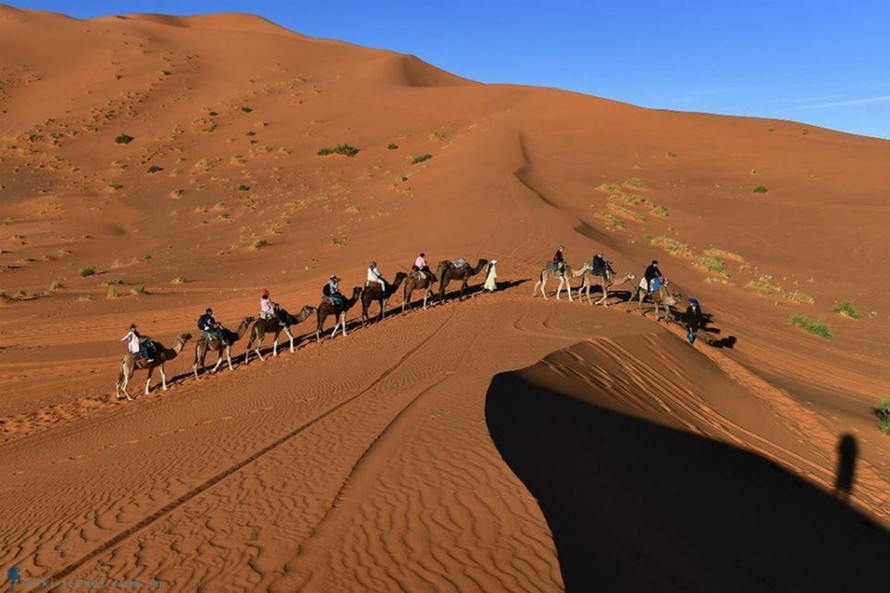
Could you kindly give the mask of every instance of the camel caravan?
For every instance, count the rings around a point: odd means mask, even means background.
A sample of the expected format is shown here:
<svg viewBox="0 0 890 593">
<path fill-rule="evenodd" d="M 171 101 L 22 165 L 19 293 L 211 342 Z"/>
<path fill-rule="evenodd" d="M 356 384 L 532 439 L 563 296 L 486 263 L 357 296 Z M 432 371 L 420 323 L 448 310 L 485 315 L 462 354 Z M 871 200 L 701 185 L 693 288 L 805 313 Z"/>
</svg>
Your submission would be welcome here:
<svg viewBox="0 0 890 593">
<path fill-rule="evenodd" d="M 225 362 L 233 372 L 232 347 L 246 339 L 244 364 L 249 364 L 251 351 L 263 362 L 262 346 L 267 335 L 272 335 L 272 356 L 277 356 L 281 333 L 288 337 L 290 353 L 295 351 L 294 328 L 314 315 L 316 319 L 315 337 L 317 343 L 323 343 L 326 319 L 333 317 L 335 322 L 329 334 L 332 339 L 338 331 L 347 336 L 347 313 L 360 302 L 362 327 L 370 324 L 370 307 L 376 303 L 381 309 L 377 321 L 385 321 L 389 300 L 402 288 L 402 313 L 411 311 L 413 292 L 421 291 L 423 310 L 434 301 L 445 304 L 448 286 L 459 282 L 458 303 L 466 297 L 471 279 L 485 270 L 482 292 L 497 291 L 496 259 L 480 258 L 474 266 L 464 258 L 440 261 L 433 274 L 422 252 L 416 259 L 409 273 L 399 271 L 389 283 L 373 261 L 369 264 L 365 285 L 353 287 L 349 298 L 340 292 L 340 279 L 333 274 L 322 288 L 322 298 L 317 307 L 304 305 L 295 316 L 270 299 L 268 288 L 261 292 L 259 316 L 244 316 L 235 330 L 230 330 L 214 318 L 212 309 L 208 307 L 196 322 L 200 333 L 194 342 L 195 346 L 192 371 L 197 380 L 204 373 L 216 373 Z M 564 247 L 560 247 L 552 259 L 541 271 L 532 296 L 539 293 L 547 300 L 547 281 L 557 281 L 556 298 L 565 290 L 569 301 L 573 300 L 572 280 L 580 278 L 582 283 L 577 289 L 577 301 L 582 302 L 585 295 L 589 304 L 608 307 L 611 290 L 629 282 L 633 287 L 626 310 L 635 302 L 641 314 L 646 315 L 641 306 L 646 298 L 654 303 L 656 322 L 662 310 L 667 320 L 681 301 L 681 295 L 670 287 L 654 259 L 637 285 L 635 275 L 629 272 L 619 276 L 600 252 L 589 262 L 576 269 L 564 261 Z M 162 390 L 168 390 L 165 363 L 177 357 L 192 337 L 191 333 L 180 333 L 170 349 L 140 333 L 133 324 L 122 341 L 127 343 L 129 352 L 121 360 L 118 380 L 115 387 L 117 398 L 132 400 L 128 386 L 136 370 L 146 369 L 147 375 L 144 393 L 149 394 L 154 369 L 160 369 Z M 216 361 L 208 372 L 204 360 L 210 352 L 216 353 Z M 598 287 L 602 296 L 594 302 L 590 295 L 592 287 Z"/>
<path fill-rule="evenodd" d="M 213 310 L 208 307 L 196 322 L 200 332 L 195 342 L 192 372 L 197 380 L 205 373 L 215 374 L 224 363 L 233 371 L 233 347 L 242 340 L 246 341 L 244 364 L 248 364 L 252 352 L 263 362 L 262 346 L 267 335 L 272 335 L 272 356 L 277 356 L 282 332 L 289 339 L 289 352 L 294 352 L 298 339 L 294 334 L 294 328 L 314 315 L 316 319 L 315 338 L 318 343 L 323 342 L 326 319 L 333 316 L 335 323 L 329 334 L 332 339 L 338 331 L 347 336 L 347 314 L 359 301 L 362 307 L 361 320 L 364 327 L 371 321 L 369 311 L 374 302 L 380 307 L 379 322 L 386 318 L 388 302 L 401 288 L 403 297 L 402 312 L 411 310 L 413 291 L 422 291 L 424 310 L 437 298 L 440 303 L 445 303 L 447 285 L 452 282 L 460 282 L 459 300 L 463 300 L 471 278 L 486 269 L 485 293 L 497 290 L 495 260 L 480 259 L 476 266 L 471 266 L 465 258 L 439 262 L 438 274 L 432 273 L 422 252 L 415 261 L 410 273 L 398 272 L 390 283 L 380 274 L 375 261 L 369 267 L 365 286 L 355 286 L 348 298 L 340 292 L 339 278 L 333 274 L 322 289 L 322 299 L 318 306 L 304 305 L 295 316 L 272 300 L 268 288 L 261 291 L 259 316 L 244 316 L 235 330 L 228 329 L 213 316 Z M 122 341 L 127 343 L 129 352 L 121 359 L 119 377 L 115 387 L 117 398 L 132 400 L 128 386 L 136 370 L 145 369 L 148 373 L 144 393 L 149 394 L 154 369 L 160 369 L 162 390 L 168 390 L 165 362 L 177 357 L 192 337 L 190 333 L 180 334 L 170 349 L 142 334 L 133 325 Z M 208 353 L 216 353 L 216 360 L 208 371 L 204 363 Z M 438 282 L 440 291 L 434 293 L 433 288 Z"/>
</svg>

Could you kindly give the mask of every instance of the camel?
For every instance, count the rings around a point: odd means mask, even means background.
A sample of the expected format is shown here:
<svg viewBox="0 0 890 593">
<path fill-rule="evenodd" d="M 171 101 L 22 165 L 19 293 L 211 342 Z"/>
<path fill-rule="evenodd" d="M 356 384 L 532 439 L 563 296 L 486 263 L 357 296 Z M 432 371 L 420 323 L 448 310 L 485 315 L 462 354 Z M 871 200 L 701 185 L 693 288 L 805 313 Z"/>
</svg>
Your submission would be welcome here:
<svg viewBox="0 0 890 593">
<path fill-rule="evenodd" d="M 344 304 L 339 306 L 333 305 L 326 300 L 323 300 L 317 309 L 317 323 L 316 338 L 319 344 L 322 340 L 321 336 L 325 319 L 329 315 L 334 314 L 337 319 L 331 335 L 332 339 L 334 337 L 338 328 L 342 327 L 343 336 L 347 336 L 346 327 L 346 314 L 351 307 L 357 302 L 363 291 L 362 287 L 354 287 L 352 297 L 346 300 Z"/>
<path fill-rule="evenodd" d="M 468 263 L 460 267 L 455 266 L 455 261 L 451 260 L 440 261 L 437 270 L 437 275 L 439 279 L 439 301 L 444 304 L 447 285 L 452 280 L 461 280 L 462 284 L 459 294 L 459 302 L 462 300 L 470 278 L 478 273 L 488 265 L 488 259 L 479 259 L 476 267 L 470 267 Z"/>
<path fill-rule="evenodd" d="M 412 292 L 416 289 L 423 290 L 423 309 L 427 309 L 428 298 L 433 297 L 432 285 L 436 283 L 437 277 L 430 272 L 426 272 L 422 278 L 414 273 L 410 274 L 406 279 L 404 285 L 402 312 L 411 308 L 410 301 Z"/>
<path fill-rule="evenodd" d="M 614 279 L 614 274 L 609 274 L 606 276 L 594 276 L 591 270 L 584 273 L 581 287 L 578 288 L 578 298 L 579 302 L 583 302 L 582 295 L 582 290 L 585 290 L 589 304 L 597 305 L 602 303 L 604 307 L 608 308 L 608 288 L 617 287 L 629 281 L 633 281 L 637 278 L 633 273 L 627 272 L 617 283 Z M 595 302 L 592 302 L 589 296 L 591 285 L 598 285 L 601 289 L 602 293 L 602 297 Z"/>
<path fill-rule="evenodd" d="M 208 351 L 212 350 L 218 352 L 218 359 L 215 365 L 210 372 L 215 373 L 221 365 L 225 357 L 230 371 L 234 371 L 231 359 L 231 347 L 233 343 L 241 339 L 255 318 L 251 316 L 247 316 L 241 321 L 236 333 L 226 329 L 229 345 L 223 345 L 221 341 L 214 338 L 209 340 L 203 334 L 196 342 L 193 370 L 196 378 L 198 378 L 198 368 L 204 369 L 204 363 L 205 357 Z"/>
<path fill-rule="evenodd" d="M 294 352 L 294 337 L 289 328 L 304 321 L 316 312 L 316 308 L 307 305 L 302 308 L 299 313 L 295 316 L 282 309 L 281 314 L 284 320 L 284 326 L 277 318 L 257 319 L 251 330 L 246 349 L 244 363 L 248 364 L 251 344 L 254 344 L 254 350 L 261 361 L 265 359 L 261 356 L 261 347 L 266 333 L 274 334 L 273 351 L 273 356 L 277 356 L 277 348 L 281 331 L 283 330 L 290 340 L 290 352 Z"/>
<path fill-rule="evenodd" d="M 132 353 L 127 354 L 121 361 L 119 378 L 116 384 L 116 391 L 117 399 L 122 399 L 123 395 L 130 401 L 135 401 L 128 392 L 128 384 L 136 369 L 148 369 L 148 375 L 145 387 L 145 395 L 149 394 L 152 375 L 155 368 L 159 368 L 162 380 L 162 389 L 167 390 L 165 367 L 165 362 L 174 359 L 182 350 L 187 341 L 192 337 L 190 333 L 182 333 L 177 336 L 172 348 L 168 349 L 158 342 L 154 342 L 157 349 L 152 362 L 148 364 L 147 359 L 142 358 L 137 361 L 133 357 Z"/>
<path fill-rule="evenodd" d="M 568 296 L 570 303 L 572 300 L 572 291 L 570 279 L 580 277 L 592 269 L 589 263 L 585 263 L 580 270 L 574 270 L 570 265 L 566 263 L 564 276 L 559 273 L 552 263 L 548 263 L 540 273 L 540 277 L 533 290 L 533 298 L 540 287 L 540 291 L 545 300 L 548 298 L 545 290 L 545 286 L 548 279 L 558 277 L 560 282 L 556 292 L 556 297 L 559 301 L 561 291 L 565 285 L 567 288 Z"/>
<path fill-rule="evenodd" d="M 361 295 L 362 307 L 362 314 L 363 326 L 369 324 L 368 311 L 370 304 L 374 301 L 379 302 L 381 310 L 380 319 L 381 321 L 385 319 L 385 312 L 387 301 L 392 295 L 396 293 L 403 280 L 409 275 L 404 272 L 398 272 L 395 277 L 392 283 L 387 283 L 385 292 L 381 287 L 379 283 L 374 282 L 365 288 Z"/>
<path fill-rule="evenodd" d="M 659 321 L 659 308 L 663 307 L 666 313 L 666 319 L 670 322 L 671 307 L 674 307 L 682 301 L 682 295 L 677 292 L 671 293 L 668 286 L 663 284 L 652 294 L 648 289 L 648 283 L 644 277 L 637 285 L 635 289 L 627 303 L 626 311 L 630 311 L 631 304 L 634 300 L 638 300 L 638 308 L 642 315 L 645 315 L 642 309 L 642 305 L 644 298 L 648 296 L 655 305 L 655 320 Z"/>
</svg>

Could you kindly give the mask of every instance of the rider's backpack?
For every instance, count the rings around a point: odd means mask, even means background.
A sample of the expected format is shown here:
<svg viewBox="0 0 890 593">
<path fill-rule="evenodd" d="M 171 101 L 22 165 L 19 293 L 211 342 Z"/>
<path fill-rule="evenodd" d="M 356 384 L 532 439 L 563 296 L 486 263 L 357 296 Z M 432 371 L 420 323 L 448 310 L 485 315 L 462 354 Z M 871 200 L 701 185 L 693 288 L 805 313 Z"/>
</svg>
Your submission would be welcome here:
<svg viewBox="0 0 890 593">
<path fill-rule="evenodd" d="M 323 295 L 329 297 L 331 296 L 330 289 L 330 285 L 331 284 L 327 283 L 323 286 L 322 291 Z"/>
</svg>

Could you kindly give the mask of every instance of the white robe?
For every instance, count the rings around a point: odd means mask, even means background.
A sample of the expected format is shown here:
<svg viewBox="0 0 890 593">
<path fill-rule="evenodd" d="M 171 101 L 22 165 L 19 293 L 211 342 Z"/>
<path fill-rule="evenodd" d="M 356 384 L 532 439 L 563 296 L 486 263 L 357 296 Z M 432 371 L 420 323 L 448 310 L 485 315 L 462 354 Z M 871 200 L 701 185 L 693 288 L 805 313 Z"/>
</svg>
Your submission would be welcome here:
<svg viewBox="0 0 890 593">
<path fill-rule="evenodd" d="M 483 286 L 483 290 L 492 291 L 497 290 L 496 279 L 496 262 L 491 262 L 489 265 L 489 270 L 485 282 Z"/>
</svg>

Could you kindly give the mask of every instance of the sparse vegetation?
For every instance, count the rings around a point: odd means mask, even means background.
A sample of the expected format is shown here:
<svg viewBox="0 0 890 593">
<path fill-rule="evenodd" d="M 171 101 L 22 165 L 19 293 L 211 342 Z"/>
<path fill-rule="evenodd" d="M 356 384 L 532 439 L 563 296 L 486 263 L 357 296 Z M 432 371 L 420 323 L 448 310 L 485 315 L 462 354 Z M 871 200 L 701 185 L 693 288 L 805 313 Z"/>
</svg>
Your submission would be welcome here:
<svg viewBox="0 0 890 593">
<path fill-rule="evenodd" d="M 242 106 L 241 109 L 242 112 L 247 113 L 251 113 L 253 110 L 254 109 L 249 106 Z"/>
<path fill-rule="evenodd" d="M 691 258 L 693 255 L 693 250 L 690 245 L 675 239 L 664 236 L 659 236 L 657 237 L 652 237 L 649 241 L 653 246 L 660 247 L 670 254 L 686 258 Z"/>
<path fill-rule="evenodd" d="M 214 117 L 218 115 L 219 114 L 215 111 L 210 111 L 208 114 L 209 116 Z"/>
<path fill-rule="evenodd" d="M 136 285 L 131 288 L 131 294 L 135 294 L 137 295 L 142 294 L 146 294 L 146 290 L 144 286 L 145 285 Z"/>
<path fill-rule="evenodd" d="M 157 165 L 152 165 L 147 169 L 147 173 L 152 174 L 162 171 L 163 171 L 163 168 Z"/>
<path fill-rule="evenodd" d="M 878 427 L 883 434 L 890 434 L 890 398 L 886 398 L 880 402 L 874 411 L 877 418 Z"/>
<path fill-rule="evenodd" d="M 837 304 L 832 310 L 832 312 L 841 314 L 852 319 L 860 319 L 860 314 L 851 302 L 847 300 L 844 300 Z"/>
<path fill-rule="evenodd" d="M 753 189 L 753 193 L 757 193 L 764 194 L 768 192 L 768 188 L 766 186 L 761 185 L 757 186 Z"/>
<path fill-rule="evenodd" d="M 640 188 L 640 189 L 645 187 L 645 183 L 641 179 L 634 177 L 625 181 L 625 185 L 632 186 L 630 187 Z"/>
<path fill-rule="evenodd" d="M 255 136 L 256 134 L 256 132 L 252 130 L 246 133 L 247 136 Z"/>
<path fill-rule="evenodd" d="M 355 156 L 360 150 L 347 144 L 339 144 L 332 148 L 322 148 L 316 153 L 320 156 L 324 156 L 332 154 L 339 154 L 351 157 Z"/>
<path fill-rule="evenodd" d="M 134 140 L 134 137 L 126 134 L 119 134 L 114 140 L 115 143 L 122 144 L 128 144 Z"/>
<path fill-rule="evenodd" d="M 82 277 L 86 277 L 91 276 L 95 274 L 95 268 L 92 266 L 87 266 L 80 269 L 79 274 Z"/>
<path fill-rule="evenodd" d="M 661 218 L 665 218 L 669 216 L 668 210 L 665 206 L 661 205 L 656 205 L 651 211 L 652 214 L 656 216 Z"/>
<path fill-rule="evenodd" d="M 782 287 L 772 281 L 772 276 L 763 274 L 759 276 L 755 279 L 748 282 L 745 287 L 765 296 L 773 295 L 782 293 Z"/>
<path fill-rule="evenodd" d="M 172 280 L 171 279 L 171 284 L 183 284 L 187 281 L 186 280 L 183 276 L 177 276 L 177 277 Z"/>
<path fill-rule="evenodd" d="M 727 266 L 725 262 L 718 256 L 701 256 L 696 259 L 696 265 L 705 269 L 709 272 L 719 274 L 725 274 Z"/>
<path fill-rule="evenodd" d="M 744 263 L 745 259 L 741 256 L 732 252 L 714 247 L 710 247 L 704 250 L 703 255 L 709 257 L 718 257 L 722 259 L 739 263 Z"/>
<path fill-rule="evenodd" d="M 395 150 L 399 148 L 397 144 L 393 143 L 391 143 L 386 147 L 390 150 Z"/>
<path fill-rule="evenodd" d="M 107 291 L 106 296 L 108 298 L 115 298 L 119 296 L 119 294 L 117 290 L 113 287 L 109 287 Z"/>
<path fill-rule="evenodd" d="M 675 158 L 678 156 L 676 152 L 672 151 L 668 151 L 665 155 L 669 158 Z"/>
<path fill-rule="evenodd" d="M 259 249 L 268 245 L 269 243 L 264 239 L 256 239 L 258 240 L 254 240 L 251 246 L 254 250 Z"/>
<path fill-rule="evenodd" d="M 331 240 L 331 244 L 335 246 L 343 246 L 347 244 L 347 237 L 343 236 L 344 237 L 332 237 Z"/>
<path fill-rule="evenodd" d="M 420 155 L 413 158 L 411 164 L 417 164 L 428 160 L 432 158 L 432 154 L 422 154 L 424 155 Z"/>
<path fill-rule="evenodd" d="M 250 187 L 244 184 L 240 184 L 237 188 L 238 191 L 246 191 L 250 190 Z"/>
<path fill-rule="evenodd" d="M 800 327 L 809 333 L 822 337 L 829 340 L 833 340 L 834 337 L 828 324 L 822 321 L 810 319 L 803 315 L 796 314 L 791 317 L 791 324 L 795 326 Z"/>
</svg>

